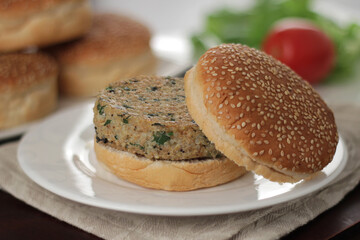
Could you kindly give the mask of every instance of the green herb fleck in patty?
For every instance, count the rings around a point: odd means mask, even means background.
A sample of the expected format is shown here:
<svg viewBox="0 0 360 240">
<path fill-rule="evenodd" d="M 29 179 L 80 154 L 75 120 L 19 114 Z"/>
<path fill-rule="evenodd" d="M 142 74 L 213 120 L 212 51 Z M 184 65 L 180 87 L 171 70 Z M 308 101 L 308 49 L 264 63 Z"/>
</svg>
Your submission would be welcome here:
<svg viewBox="0 0 360 240">
<path fill-rule="evenodd" d="M 152 126 L 157 126 L 166 127 L 162 124 L 158 123 L 153 123 Z"/>
<path fill-rule="evenodd" d="M 134 109 L 134 108 L 125 104 L 123 104 L 123 107 L 130 109 Z"/>
<path fill-rule="evenodd" d="M 173 136 L 173 132 L 167 132 L 167 133 L 164 131 L 158 131 L 153 133 L 153 141 L 154 141 L 159 145 L 163 145 L 163 144 L 171 139 L 171 136 Z"/>
<path fill-rule="evenodd" d="M 137 143 L 130 143 L 132 142 L 128 143 L 133 146 L 137 146 L 138 147 L 142 150 L 146 149 L 144 147 L 144 146 L 141 145 Z"/>
<path fill-rule="evenodd" d="M 146 89 L 149 91 L 155 91 L 159 89 L 159 87 L 155 86 L 151 86 Z"/>
<path fill-rule="evenodd" d="M 128 119 L 129 121 L 130 116 L 125 117 L 127 118 L 123 118 L 123 122 L 124 124 L 128 124 L 129 123 Z"/>
<path fill-rule="evenodd" d="M 100 115 L 103 115 L 104 113 L 104 109 L 106 106 L 107 105 L 101 106 L 99 103 L 97 106 L 97 109 Z"/>
<path fill-rule="evenodd" d="M 104 122 L 104 126 L 106 126 L 111 123 L 111 120 L 107 119 L 105 123 Z"/>
</svg>

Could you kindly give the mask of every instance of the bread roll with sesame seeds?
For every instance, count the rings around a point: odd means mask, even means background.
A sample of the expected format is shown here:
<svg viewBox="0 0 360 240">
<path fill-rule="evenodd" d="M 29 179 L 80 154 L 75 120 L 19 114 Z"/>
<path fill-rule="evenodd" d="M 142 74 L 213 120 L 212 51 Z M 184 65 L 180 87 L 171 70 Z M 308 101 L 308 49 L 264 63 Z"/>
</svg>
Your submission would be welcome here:
<svg viewBox="0 0 360 240">
<path fill-rule="evenodd" d="M 87 32 L 91 24 L 91 20 L 92 16 L 89 2 L 85 0 L 0 0 L 0 52 L 6 52 L 20 50 L 30 46 L 46 46 L 70 40 L 78 37 Z"/>
<path fill-rule="evenodd" d="M 27 54 L 15 53 L 10 54 L 4 54 L 0 55 L 0 130 L 16 126 L 45 116 L 55 109 L 57 101 L 57 84 L 58 68 L 54 59 L 47 55 L 40 53 Z"/>
<path fill-rule="evenodd" d="M 338 142 L 338 135 L 333 113 L 310 85 L 289 68 L 273 58 L 258 50 L 239 44 L 224 44 L 210 49 L 201 57 L 196 65 L 185 74 L 185 90 L 187 106 L 192 117 L 204 133 L 224 155 L 241 166 L 272 181 L 283 182 L 296 182 L 300 180 L 309 178 L 317 172 L 322 170 L 332 159 Z"/>
<path fill-rule="evenodd" d="M 60 73 L 59 82 L 60 92 L 65 95 L 72 96 L 93 96 L 112 82 L 143 74 L 151 74 L 155 73 L 156 59 L 151 50 L 150 45 L 150 32 L 146 26 L 128 17 L 112 14 L 96 14 L 93 20 L 93 24 L 89 32 L 82 38 L 75 41 L 60 45 L 50 50 L 60 64 Z"/>
</svg>

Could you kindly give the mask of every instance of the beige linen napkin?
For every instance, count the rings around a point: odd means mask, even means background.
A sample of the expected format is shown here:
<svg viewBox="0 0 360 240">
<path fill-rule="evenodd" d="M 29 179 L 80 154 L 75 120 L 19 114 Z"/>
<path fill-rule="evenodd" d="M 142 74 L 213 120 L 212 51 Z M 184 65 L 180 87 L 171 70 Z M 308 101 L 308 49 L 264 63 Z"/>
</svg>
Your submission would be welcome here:
<svg viewBox="0 0 360 240">
<path fill-rule="evenodd" d="M 63 198 L 43 189 L 31 181 L 20 169 L 16 159 L 17 143 L 8 144 L 0 148 L 0 186 L 11 194 L 32 206 L 55 217 L 105 239 L 229 239 L 277 239 L 311 220 L 324 211 L 338 203 L 341 199 L 359 183 L 360 177 L 360 108 L 348 107 L 334 107 L 340 132 L 346 143 L 349 153 L 349 161 L 344 171 L 332 184 L 321 190 L 296 200 L 263 209 L 239 213 L 215 216 L 195 217 L 165 217 L 140 215 L 113 211 L 84 205 Z"/>
</svg>

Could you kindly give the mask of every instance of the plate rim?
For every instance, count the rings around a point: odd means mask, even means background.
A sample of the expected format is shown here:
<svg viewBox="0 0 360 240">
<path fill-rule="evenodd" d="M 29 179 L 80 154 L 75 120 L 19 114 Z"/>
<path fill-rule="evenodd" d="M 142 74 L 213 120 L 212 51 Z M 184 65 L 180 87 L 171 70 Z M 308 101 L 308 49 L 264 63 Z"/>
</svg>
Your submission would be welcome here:
<svg viewBox="0 0 360 240">
<path fill-rule="evenodd" d="M 100 202 L 96 201 L 94 202 L 92 197 L 87 196 L 80 192 L 75 193 L 67 191 L 64 187 L 58 187 L 56 183 L 47 180 L 33 169 L 27 168 L 26 163 L 27 160 L 22 157 L 22 153 L 24 146 L 34 132 L 35 133 L 45 126 L 45 124 L 56 120 L 67 113 L 88 109 L 93 102 L 91 101 L 64 110 L 53 115 L 45 120 L 44 123 L 36 125 L 25 134 L 21 140 L 17 152 L 17 159 L 20 167 L 29 178 L 42 188 L 51 192 L 59 196 L 75 202 L 94 207 L 130 213 L 163 216 L 197 216 L 218 215 L 242 212 L 265 208 L 265 207 L 274 206 L 281 203 L 288 202 L 301 197 L 304 197 L 310 193 L 319 191 L 327 186 L 337 178 L 345 168 L 348 158 L 348 151 L 345 143 L 340 134 L 338 145 L 341 144 L 343 149 L 341 159 L 337 169 L 329 176 L 320 181 L 315 183 L 312 188 L 308 187 L 292 193 L 291 197 L 288 197 L 286 193 L 272 197 L 259 200 L 261 205 L 251 204 L 245 208 L 245 207 L 238 205 L 234 209 L 234 205 L 213 206 L 195 209 L 193 208 L 184 209 L 177 206 L 156 208 L 148 205 L 143 205 L 139 208 L 139 204 L 112 203 L 114 202 L 106 199 L 100 199 Z M 108 181 L 97 177 L 109 184 L 115 184 Z M 64 145 L 64 142 L 60 142 L 59 147 Z M 155 191 L 167 192 L 161 190 L 152 190 Z M 234 181 L 241 181 L 241 178 L 240 178 Z M 180 192 L 176 194 L 182 194 Z"/>
</svg>

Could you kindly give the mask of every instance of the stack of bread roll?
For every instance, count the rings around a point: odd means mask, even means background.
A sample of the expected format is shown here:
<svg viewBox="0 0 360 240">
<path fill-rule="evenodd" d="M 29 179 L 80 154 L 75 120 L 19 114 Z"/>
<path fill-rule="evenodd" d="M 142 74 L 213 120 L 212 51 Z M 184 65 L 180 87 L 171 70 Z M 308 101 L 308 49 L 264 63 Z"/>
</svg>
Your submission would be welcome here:
<svg viewBox="0 0 360 240">
<path fill-rule="evenodd" d="M 86 97 L 96 95 L 98 91 L 113 81 L 141 74 L 150 74 L 154 71 L 156 62 L 149 45 L 150 33 L 146 26 L 128 17 L 111 14 L 94 14 L 88 0 L 35 0 L 31 1 L 21 0 L 0 0 L 0 130 L 12 127 L 41 118 L 53 111 L 57 107 L 58 93 L 74 97 Z"/>
</svg>

